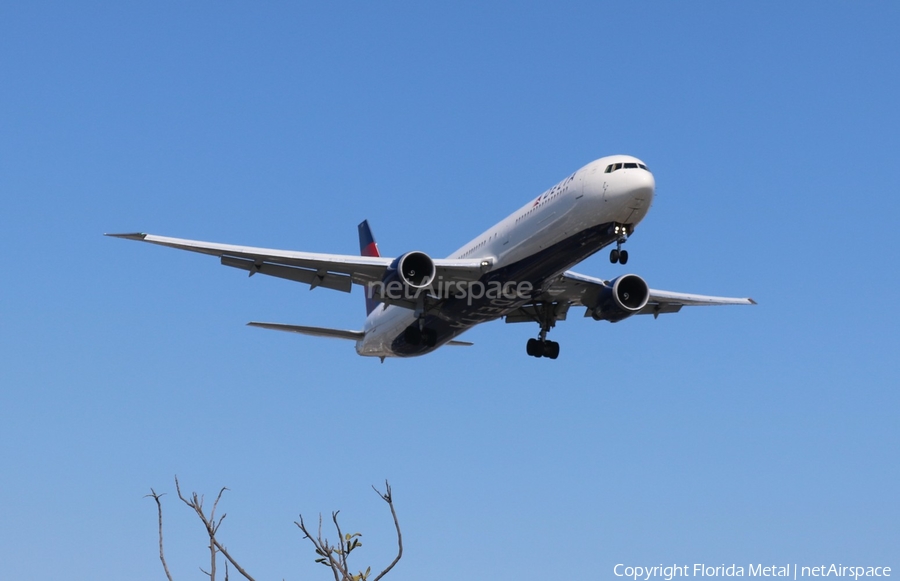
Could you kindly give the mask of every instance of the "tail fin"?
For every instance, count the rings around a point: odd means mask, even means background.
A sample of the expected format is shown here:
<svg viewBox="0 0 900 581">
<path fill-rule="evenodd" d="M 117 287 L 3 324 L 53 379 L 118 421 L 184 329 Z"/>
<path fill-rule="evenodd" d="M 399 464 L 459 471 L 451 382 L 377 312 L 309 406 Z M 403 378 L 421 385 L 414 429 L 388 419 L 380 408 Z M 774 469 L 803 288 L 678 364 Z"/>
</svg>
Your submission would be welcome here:
<svg viewBox="0 0 900 581">
<path fill-rule="evenodd" d="M 358 225 L 358 229 L 360 246 L 360 252 L 361 256 L 374 257 L 380 256 L 380 252 L 372 234 L 368 221 L 366 219 Z M 366 294 L 366 305 L 367 315 L 371 313 L 377 306 L 378 302 L 371 298 Z"/>
</svg>

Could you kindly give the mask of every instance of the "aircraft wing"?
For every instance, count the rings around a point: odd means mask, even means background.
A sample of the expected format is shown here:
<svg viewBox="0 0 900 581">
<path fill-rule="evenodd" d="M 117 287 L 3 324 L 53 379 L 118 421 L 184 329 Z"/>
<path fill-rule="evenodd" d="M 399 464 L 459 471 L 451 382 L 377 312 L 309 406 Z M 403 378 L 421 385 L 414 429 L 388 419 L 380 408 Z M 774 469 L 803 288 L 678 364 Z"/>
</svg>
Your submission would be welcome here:
<svg viewBox="0 0 900 581">
<path fill-rule="evenodd" d="M 318 327 L 293 325 L 276 323 L 254 322 L 250 322 L 246 325 L 261 328 L 303 334 L 307 335 L 352 340 L 358 340 L 366 337 L 363 331 L 346 330 Z M 453 346 L 472 346 L 473 343 L 465 341 L 451 340 L 446 344 Z"/>
<path fill-rule="evenodd" d="M 591 307 L 598 295 L 604 288 L 608 288 L 610 281 L 579 274 L 572 271 L 567 271 L 545 291 L 546 298 L 555 302 L 565 302 L 570 305 Z M 647 305 L 635 314 L 652 314 L 657 317 L 659 314 L 679 312 L 683 306 L 739 305 L 756 305 L 755 301 L 750 298 L 740 298 L 699 295 L 649 289 L 649 299 Z"/>
<path fill-rule="evenodd" d="M 258 273 L 309 284 L 313 288 L 319 286 L 349 293 L 353 284 L 363 285 L 381 281 L 394 259 L 387 257 L 373 257 L 302 252 L 215 243 L 168 237 L 142 233 L 106 234 L 113 237 L 140 241 L 219 257 L 223 265 L 246 270 L 252 275 Z M 437 271 L 436 276 L 448 281 L 468 281 L 478 279 L 482 271 L 481 260 L 433 259 Z"/>
<path fill-rule="evenodd" d="M 346 330 L 307 326 L 292 325 L 276 323 L 254 322 L 250 322 L 246 325 L 267 329 L 283 331 L 315 336 L 352 340 L 358 340 L 364 337 L 365 333 L 361 331 Z"/>
</svg>

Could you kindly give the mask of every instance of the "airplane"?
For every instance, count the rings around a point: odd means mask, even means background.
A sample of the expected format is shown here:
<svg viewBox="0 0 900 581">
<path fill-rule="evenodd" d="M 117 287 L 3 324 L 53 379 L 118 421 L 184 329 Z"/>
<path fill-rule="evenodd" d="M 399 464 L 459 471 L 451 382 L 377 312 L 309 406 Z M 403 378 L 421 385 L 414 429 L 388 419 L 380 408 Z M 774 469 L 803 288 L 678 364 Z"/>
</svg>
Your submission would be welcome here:
<svg viewBox="0 0 900 581">
<path fill-rule="evenodd" d="M 560 351 L 559 344 L 546 338 L 557 322 L 565 320 L 571 307 L 584 307 L 584 317 L 616 323 L 634 315 L 677 313 L 684 306 L 757 304 L 753 299 L 709 296 L 654 290 L 637 274 L 623 274 L 609 280 L 579 274 L 568 269 L 613 243 L 609 262 L 625 265 L 629 256 L 622 246 L 649 211 L 655 192 L 655 177 L 640 159 L 626 155 L 613 155 L 594 160 L 568 176 L 447 257 L 439 260 L 415 249 L 396 257 L 382 257 L 367 220 L 358 225 L 360 256 L 300 252 L 205 242 L 140 233 L 105 234 L 219 257 L 222 265 L 257 273 L 348 293 L 354 284 L 365 288 L 367 317 L 361 331 L 252 321 L 249 326 L 354 341 L 358 355 L 381 358 L 421 356 L 446 345 L 471 346 L 457 337 L 475 325 L 502 318 L 508 323 L 530 322 L 539 326 L 537 337 L 527 340 L 526 351 L 530 357 L 556 359 Z"/>
</svg>

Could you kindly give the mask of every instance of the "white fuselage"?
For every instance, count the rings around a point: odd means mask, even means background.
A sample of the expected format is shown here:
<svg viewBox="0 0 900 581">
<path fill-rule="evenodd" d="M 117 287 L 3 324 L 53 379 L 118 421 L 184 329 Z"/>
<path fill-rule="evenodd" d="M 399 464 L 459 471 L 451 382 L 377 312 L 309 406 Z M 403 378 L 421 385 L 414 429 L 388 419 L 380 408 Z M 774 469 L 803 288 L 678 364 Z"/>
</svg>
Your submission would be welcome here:
<svg viewBox="0 0 900 581">
<path fill-rule="evenodd" d="M 655 182 L 653 176 L 640 160 L 631 156 L 617 155 L 595 160 L 564 179 L 453 253 L 448 258 L 482 258 L 490 262 L 489 273 L 499 271 L 512 277 L 533 260 L 538 261 L 543 270 L 538 281 L 550 280 L 614 240 L 609 238 L 592 239 L 590 247 L 571 251 L 567 241 L 606 224 L 628 225 L 629 231 L 645 217 L 654 198 Z M 365 337 L 357 342 L 356 349 L 360 355 L 381 357 L 418 355 L 435 349 L 476 324 L 503 316 L 520 305 L 505 304 L 500 308 L 487 305 L 473 315 L 465 315 L 452 322 L 433 347 L 414 353 L 398 353 L 394 346 L 398 336 L 417 320 L 414 310 L 397 306 L 380 305 L 371 312 L 364 325 Z M 606 172 L 615 163 L 629 166 Z M 439 317 L 443 321 L 452 318 L 452 314 L 444 313 Z"/>
</svg>

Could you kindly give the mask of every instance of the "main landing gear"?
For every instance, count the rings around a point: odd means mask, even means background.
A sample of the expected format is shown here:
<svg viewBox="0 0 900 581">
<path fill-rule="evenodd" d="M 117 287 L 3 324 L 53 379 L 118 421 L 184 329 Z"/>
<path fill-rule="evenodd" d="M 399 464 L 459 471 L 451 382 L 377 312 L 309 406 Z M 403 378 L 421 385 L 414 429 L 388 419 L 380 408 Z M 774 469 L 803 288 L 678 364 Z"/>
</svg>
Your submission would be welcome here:
<svg viewBox="0 0 900 581">
<path fill-rule="evenodd" d="M 539 358 L 542 357 L 547 357 L 551 359 L 555 359 L 559 356 L 560 348 L 559 343 L 545 340 L 532 338 L 528 340 L 526 347 L 527 355 Z"/>
<path fill-rule="evenodd" d="M 425 326 L 425 295 L 419 292 L 415 313 L 417 322 L 404 330 L 404 338 L 407 343 L 418 346 L 435 347 L 437 339 L 437 334 L 435 330 Z"/>
<path fill-rule="evenodd" d="M 536 358 L 545 357 L 556 360 L 559 355 L 560 349 L 559 343 L 547 340 L 546 336 L 550 329 L 555 325 L 554 306 L 552 303 L 546 303 L 537 307 L 536 311 L 540 314 L 536 319 L 541 327 L 538 339 L 529 339 L 526 345 L 526 351 L 529 356 L 538 357 Z"/>
<path fill-rule="evenodd" d="M 627 250 L 622 250 L 621 247 L 627 240 L 628 231 L 626 226 L 616 225 L 614 230 L 618 237 L 616 241 L 616 248 L 610 251 L 610 262 L 614 264 L 617 263 L 624 265 L 628 262 L 628 254 Z"/>
</svg>

